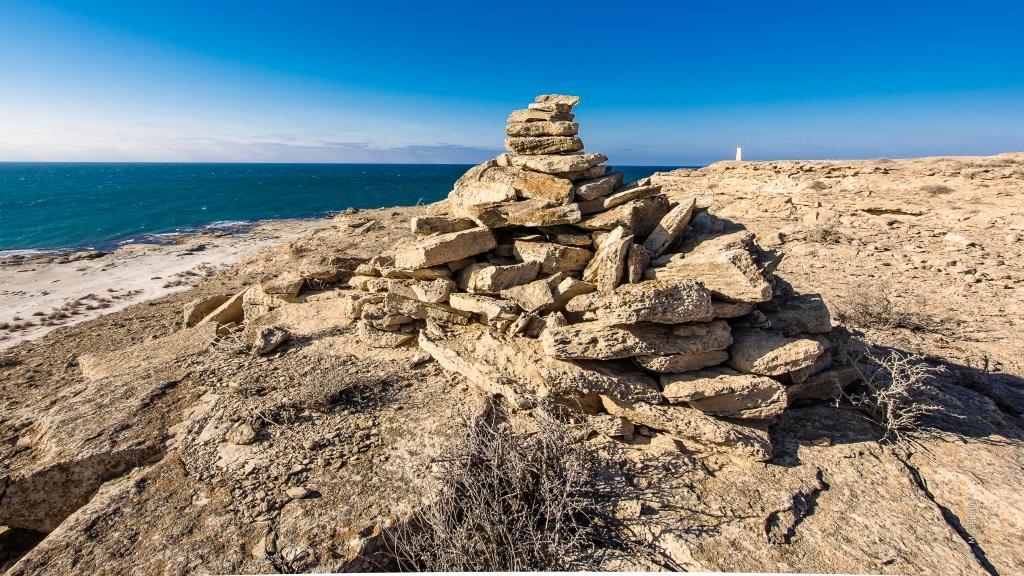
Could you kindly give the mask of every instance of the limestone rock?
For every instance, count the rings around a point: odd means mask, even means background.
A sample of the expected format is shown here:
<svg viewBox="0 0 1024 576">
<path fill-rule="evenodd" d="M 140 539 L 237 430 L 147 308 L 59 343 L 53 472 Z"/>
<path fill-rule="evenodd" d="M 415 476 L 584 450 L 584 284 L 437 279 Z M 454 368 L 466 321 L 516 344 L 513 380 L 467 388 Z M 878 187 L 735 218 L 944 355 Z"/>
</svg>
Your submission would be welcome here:
<svg viewBox="0 0 1024 576">
<path fill-rule="evenodd" d="M 756 304 L 745 302 L 725 302 L 716 299 L 712 299 L 712 304 L 715 318 L 734 318 L 746 315 L 754 310 Z"/>
<path fill-rule="evenodd" d="M 357 331 L 359 339 L 368 346 L 375 348 L 397 348 L 405 345 L 413 341 L 416 337 L 415 332 L 400 332 L 380 330 L 365 322 L 359 322 Z"/>
<path fill-rule="evenodd" d="M 395 254 L 395 264 L 396 268 L 413 269 L 422 269 L 436 266 L 478 254 L 492 249 L 497 245 L 492 231 L 482 228 L 472 229 L 431 236 L 419 241 L 415 246 L 403 250 Z"/>
<path fill-rule="evenodd" d="M 562 102 L 549 102 L 539 103 L 536 102 L 528 104 L 528 110 L 537 110 L 561 113 L 571 113 L 573 106 Z"/>
<path fill-rule="evenodd" d="M 587 234 L 581 232 L 570 226 L 556 226 L 554 227 L 547 227 L 542 230 L 543 233 L 548 239 L 565 246 L 573 246 L 588 247 L 593 244 L 591 237 Z"/>
<path fill-rule="evenodd" d="M 539 95 L 535 98 L 535 102 L 540 103 L 547 103 L 562 104 L 571 107 L 578 105 L 580 101 L 579 96 L 572 95 L 550 94 L 545 94 L 543 95 Z"/>
<path fill-rule="evenodd" d="M 826 400 L 838 399 L 846 387 L 861 378 L 861 371 L 854 365 L 843 365 L 826 370 L 807 379 L 800 383 L 787 387 L 787 393 L 790 402 L 800 398 Z"/>
<path fill-rule="evenodd" d="M 569 301 L 565 310 L 581 315 L 585 319 L 599 320 L 605 323 L 623 323 L 651 322 L 672 324 L 711 320 L 713 312 L 709 293 L 698 283 L 692 280 L 674 281 L 657 280 L 621 285 L 611 292 L 597 292 L 580 296 Z"/>
<path fill-rule="evenodd" d="M 505 142 L 506 149 L 513 153 L 537 155 L 576 152 L 583 149 L 583 143 L 581 139 L 575 136 L 543 136 L 541 137 L 506 137 Z"/>
<path fill-rule="evenodd" d="M 231 323 L 238 323 L 243 320 L 244 314 L 243 300 L 247 290 L 242 290 L 227 300 L 211 312 L 199 322 L 197 324 L 211 323 L 217 325 L 223 325 Z"/>
<path fill-rule="evenodd" d="M 730 357 L 729 365 L 742 372 L 770 376 L 777 376 L 812 365 L 825 350 L 824 346 L 817 341 L 809 339 L 788 338 L 763 329 L 753 328 L 739 328 L 733 333 L 734 343 L 729 349 Z"/>
<path fill-rule="evenodd" d="M 596 415 L 587 415 L 585 424 L 589 431 L 613 438 L 622 437 L 630 437 L 634 432 L 634 425 L 628 419 L 608 414 L 598 414 Z"/>
<path fill-rule="evenodd" d="M 628 234 L 624 228 L 618 227 L 606 236 L 583 272 L 582 280 L 595 284 L 599 290 L 613 290 L 621 281 L 632 242 L 633 236 Z"/>
<path fill-rule="evenodd" d="M 633 284 L 640 282 L 649 263 L 650 259 L 648 254 L 643 245 L 630 243 L 629 250 L 626 261 L 626 282 Z"/>
<path fill-rule="evenodd" d="M 251 350 L 253 354 L 261 356 L 269 354 L 274 351 L 290 339 L 291 335 L 287 330 L 278 326 L 264 326 L 258 331 L 254 340 L 251 346 Z"/>
<path fill-rule="evenodd" d="M 571 272 L 583 270 L 593 256 L 593 252 L 585 248 L 573 246 L 564 246 L 556 243 L 516 240 L 513 244 L 513 252 L 516 257 L 525 262 L 540 262 L 540 269 L 542 273 L 552 274 L 559 272 Z"/>
<path fill-rule="evenodd" d="M 662 392 L 670 402 L 688 402 L 694 408 L 708 414 L 745 419 L 767 419 L 776 417 L 784 411 L 787 405 L 786 391 L 782 384 L 771 378 L 749 374 L 741 374 L 726 368 L 718 368 L 680 374 L 666 374 L 661 377 Z"/>
<path fill-rule="evenodd" d="M 828 333 L 832 329 L 830 312 L 819 294 L 801 294 L 792 296 L 781 302 L 772 302 L 765 311 L 773 330 L 787 336 L 791 336 L 800 333 Z"/>
<path fill-rule="evenodd" d="M 465 312 L 482 316 L 488 322 L 503 316 L 511 316 L 517 312 L 517 305 L 507 300 L 474 294 L 460 293 L 453 293 L 449 299 L 449 305 L 453 308 Z"/>
<path fill-rule="evenodd" d="M 501 296 L 516 303 L 524 310 L 531 313 L 559 310 L 574 297 L 591 292 L 595 289 L 594 285 L 562 274 L 556 274 L 550 277 L 537 280 L 524 285 L 514 287 L 501 292 Z"/>
<path fill-rule="evenodd" d="M 700 237 L 686 241 L 678 254 L 674 254 L 665 261 L 657 261 L 657 267 L 653 262 L 644 277 L 650 278 L 691 278 L 701 281 L 716 298 L 731 302 L 765 302 L 772 298 L 772 289 L 770 283 L 752 255 L 753 235 L 748 232 L 738 232 L 731 234 L 708 237 Z"/>
<path fill-rule="evenodd" d="M 672 434 L 690 450 L 723 452 L 740 456 L 756 461 L 768 461 L 772 455 L 772 446 L 767 430 L 762 427 L 748 423 L 734 422 L 709 416 L 689 407 L 655 405 L 631 402 L 607 396 L 601 396 L 602 404 L 610 414 L 626 418 L 637 424 L 641 424 Z"/>
<path fill-rule="evenodd" d="M 477 294 L 496 294 L 506 289 L 533 281 L 537 276 L 540 270 L 540 263 L 535 261 L 499 266 L 479 263 L 471 265 L 463 269 L 460 273 L 458 281 L 459 286 L 462 290 Z"/>
<path fill-rule="evenodd" d="M 484 168 L 475 167 L 467 172 L 456 184 L 456 191 L 450 195 L 452 209 L 459 215 L 464 215 L 471 206 L 496 202 L 508 202 L 518 198 L 546 200 L 545 206 L 569 203 L 572 199 L 572 182 L 559 176 L 537 172 L 514 166 L 500 166 L 493 162 L 488 162 Z M 459 188 L 469 186 L 470 191 L 475 190 L 471 185 L 475 183 L 485 186 L 498 186 L 501 193 L 495 195 L 498 199 L 491 201 L 484 201 L 481 194 L 470 199 L 468 193 L 458 193 Z M 509 189 L 515 192 L 514 197 L 507 193 Z"/>
<path fill-rule="evenodd" d="M 712 351 L 654 356 L 638 356 L 635 361 L 648 370 L 661 373 L 683 373 L 718 365 L 728 360 L 730 354 L 725 350 L 710 350 Z"/>
<path fill-rule="evenodd" d="M 631 201 L 606 211 L 585 218 L 577 224 L 578 227 L 589 230 L 611 230 L 618 226 L 622 226 L 632 233 L 639 237 L 646 237 L 654 228 L 668 210 L 668 199 L 663 195 L 656 195 L 647 198 Z"/>
<path fill-rule="evenodd" d="M 540 337 L 545 351 L 549 356 L 566 359 L 617 359 L 637 356 L 685 354 L 725 349 L 731 342 L 730 329 L 726 322 L 719 320 L 708 324 L 673 326 L 661 324 L 608 325 L 598 322 L 585 322 L 547 329 Z"/>
<path fill-rule="evenodd" d="M 78 365 L 85 379 L 92 381 L 133 371 L 148 371 L 176 364 L 184 358 L 205 351 L 216 336 L 216 325 L 211 322 L 175 332 L 165 337 L 140 343 L 121 350 L 83 354 L 78 357 Z"/>
<path fill-rule="evenodd" d="M 467 324 L 470 315 L 447 305 L 424 302 L 388 293 L 381 304 L 390 314 L 399 315 L 421 320 L 433 320 L 456 324 Z"/>
<path fill-rule="evenodd" d="M 559 176 L 574 182 L 585 180 L 592 180 L 607 175 L 611 169 L 609 166 L 602 164 L 600 165 L 596 165 L 582 170 L 560 173 Z"/>
<path fill-rule="evenodd" d="M 301 302 L 303 298 L 296 296 L 289 296 L 281 294 L 268 294 L 264 289 L 262 285 L 255 285 L 244 291 L 241 298 L 241 306 L 243 313 L 243 317 L 247 320 L 255 319 L 273 310 L 285 305 L 293 303 Z M 227 307 L 232 302 L 230 301 L 223 306 Z"/>
<path fill-rule="evenodd" d="M 576 183 L 573 189 L 574 196 L 580 200 L 593 200 L 607 195 L 623 184 L 623 173 L 619 172 L 614 172 L 594 179 L 584 180 Z"/>
<path fill-rule="evenodd" d="M 442 303 L 447 301 L 454 287 L 454 281 L 440 278 L 432 281 L 418 281 L 412 283 L 411 288 L 414 297 L 418 300 L 431 303 Z"/>
<path fill-rule="evenodd" d="M 657 401 L 660 397 L 655 382 L 644 375 L 613 363 L 577 362 L 559 360 L 546 356 L 537 342 L 527 338 L 505 336 L 492 329 L 479 324 L 471 324 L 465 327 L 451 327 L 445 330 L 429 329 L 420 332 L 419 341 L 420 347 L 434 358 L 444 368 L 463 375 L 473 384 L 492 394 L 500 394 L 518 406 L 531 406 L 536 399 L 554 395 L 566 398 L 579 398 L 589 394 L 605 394 L 630 401 Z"/>
<path fill-rule="evenodd" d="M 518 137 L 559 136 L 574 136 L 578 134 L 579 128 L 579 124 L 575 122 L 557 121 L 532 121 L 530 122 L 515 122 L 507 124 L 506 129 L 506 135 Z"/>
<path fill-rule="evenodd" d="M 574 119 L 574 115 L 567 112 L 560 112 L 553 109 L 549 110 L 531 109 L 514 110 L 507 118 L 508 124 L 543 122 L 572 122 Z"/>
<path fill-rule="evenodd" d="M 577 204 L 550 206 L 550 202 L 544 199 L 537 198 L 515 202 L 507 202 L 475 205 L 462 212 L 486 228 L 498 228 L 512 226 L 524 226 L 531 227 L 550 226 L 575 223 L 580 221 L 582 217 Z"/>
<path fill-rule="evenodd" d="M 581 213 L 585 215 L 605 211 L 632 201 L 647 198 L 661 193 L 660 186 L 634 186 L 619 190 L 609 195 L 589 200 L 581 201 L 579 204 Z"/>
<path fill-rule="evenodd" d="M 645 241 L 644 246 L 651 257 L 656 258 L 660 256 L 678 240 L 689 223 L 694 213 L 696 202 L 694 198 L 680 203 L 673 208 L 664 216 Z"/>
<path fill-rule="evenodd" d="M 478 226 L 473 220 L 466 218 L 460 218 L 444 216 L 415 216 L 410 221 L 410 226 L 413 233 L 420 236 L 438 234 L 443 234 L 467 230 Z"/>
<path fill-rule="evenodd" d="M 220 294 L 193 300 L 184 305 L 183 310 L 183 326 L 187 328 L 194 326 L 204 319 L 212 312 L 232 298 L 233 294 Z M 237 321 L 237 319 L 233 319 L 230 321 Z"/>
<path fill-rule="evenodd" d="M 514 166 L 548 174 L 560 174 L 582 172 L 606 161 L 607 157 L 601 154 L 591 153 L 584 154 L 546 155 L 530 155 L 504 154 L 498 157 L 496 161 L 497 165 Z"/>
<path fill-rule="evenodd" d="M 304 284 L 304 279 L 296 272 L 285 272 L 270 280 L 261 283 L 261 287 L 263 292 L 270 295 L 288 297 L 293 298 L 297 296 Z"/>
</svg>

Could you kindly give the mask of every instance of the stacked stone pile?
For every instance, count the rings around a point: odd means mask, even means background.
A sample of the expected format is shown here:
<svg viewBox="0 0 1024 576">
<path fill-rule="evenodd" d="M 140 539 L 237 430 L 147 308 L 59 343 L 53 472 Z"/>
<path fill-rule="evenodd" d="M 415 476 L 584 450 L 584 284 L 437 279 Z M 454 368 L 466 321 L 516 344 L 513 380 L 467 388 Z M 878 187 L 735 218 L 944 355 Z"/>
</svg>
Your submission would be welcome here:
<svg viewBox="0 0 1024 576">
<path fill-rule="evenodd" d="M 696 197 L 668 196 L 647 180 L 626 184 L 600 154 L 584 152 L 572 108 L 580 102 L 576 96 L 544 95 L 508 116 L 506 154 L 472 168 L 453 185 L 446 215 L 412 218 L 411 228 L 422 239 L 357 267 L 349 310 L 365 343 L 380 347 L 402 346 L 415 341 L 444 367 L 462 374 L 471 382 L 526 409 L 542 397 L 572 401 L 584 409 L 595 432 L 628 438 L 638 431 L 659 431 L 689 450 L 724 450 L 761 461 L 772 457 L 766 425 L 798 397 L 830 397 L 857 377 L 854 368 L 835 364 L 828 336 L 832 321 L 820 298 L 776 290 L 760 263 L 752 235 L 741 231 L 711 236 L 691 233 L 690 220 L 707 209 Z"/>
</svg>

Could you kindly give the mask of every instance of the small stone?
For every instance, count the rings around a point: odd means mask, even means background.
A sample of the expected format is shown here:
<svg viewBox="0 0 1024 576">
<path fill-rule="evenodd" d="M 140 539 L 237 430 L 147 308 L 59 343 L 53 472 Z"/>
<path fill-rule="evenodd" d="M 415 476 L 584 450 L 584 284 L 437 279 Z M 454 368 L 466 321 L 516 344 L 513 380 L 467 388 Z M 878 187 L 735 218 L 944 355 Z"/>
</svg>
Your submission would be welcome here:
<svg viewBox="0 0 1024 576">
<path fill-rule="evenodd" d="M 226 440 L 231 443 L 237 445 L 248 445 L 253 443 L 257 437 L 257 433 L 250 424 L 246 422 L 242 422 L 237 424 L 229 430 L 226 436 Z"/>
<path fill-rule="evenodd" d="M 275 350 L 290 339 L 291 335 L 289 331 L 281 327 L 275 326 L 263 326 L 258 332 L 252 345 L 252 353 L 260 356 L 269 354 Z"/>
<path fill-rule="evenodd" d="M 285 492 L 288 497 L 295 500 L 307 498 L 313 493 L 305 487 L 299 486 L 288 488 Z"/>
<path fill-rule="evenodd" d="M 297 296 L 304 284 L 304 280 L 297 272 L 285 272 L 272 279 L 261 284 L 263 291 L 267 294 L 278 296 L 293 297 Z"/>
</svg>

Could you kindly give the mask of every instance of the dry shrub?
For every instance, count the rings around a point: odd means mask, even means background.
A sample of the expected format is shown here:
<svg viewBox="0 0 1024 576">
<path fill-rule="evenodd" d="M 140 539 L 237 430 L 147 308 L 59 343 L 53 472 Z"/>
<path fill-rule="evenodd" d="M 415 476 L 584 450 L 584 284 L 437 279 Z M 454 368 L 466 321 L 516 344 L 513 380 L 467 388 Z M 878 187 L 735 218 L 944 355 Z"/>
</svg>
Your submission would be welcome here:
<svg viewBox="0 0 1024 576">
<path fill-rule="evenodd" d="M 819 180 L 814 180 L 808 184 L 807 188 L 811 190 L 817 191 L 821 191 L 830 188 L 827 184 Z"/>
<path fill-rule="evenodd" d="M 935 369 L 924 362 L 922 357 L 895 351 L 884 353 L 866 353 L 860 357 L 860 365 L 867 367 L 861 370 L 863 381 L 863 391 L 845 395 L 851 404 L 861 409 L 884 430 L 879 441 L 885 443 L 902 442 L 908 434 L 921 430 L 921 417 L 945 411 L 943 407 L 931 400 L 936 390 L 934 379 Z"/>
<path fill-rule="evenodd" d="M 947 185 L 941 184 L 929 184 L 920 187 L 921 191 L 933 195 L 937 195 L 948 194 L 954 192 L 954 189 Z"/>
<path fill-rule="evenodd" d="M 919 304 L 901 303 L 894 298 L 891 287 L 887 284 L 870 286 L 858 286 L 849 288 L 838 312 L 839 319 L 847 324 L 862 328 L 889 329 L 905 329 L 917 332 L 926 331 L 936 326 L 936 320 L 925 312 Z"/>
<path fill-rule="evenodd" d="M 465 431 L 454 439 L 438 460 L 440 486 L 435 499 L 393 530 L 391 545 L 399 567 L 406 570 L 449 571 L 516 571 L 593 570 L 598 568 L 594 544 L 597 529 L 588 512 L 592 499 L 589 495 L 592 459 L 584 443 L 573 440 L 572 430 L 559 422 L 546 422 L 538 433 L 532 435 L 516 434 L 509 425 L 486 419 L 466 422 Z"/>
</svg>

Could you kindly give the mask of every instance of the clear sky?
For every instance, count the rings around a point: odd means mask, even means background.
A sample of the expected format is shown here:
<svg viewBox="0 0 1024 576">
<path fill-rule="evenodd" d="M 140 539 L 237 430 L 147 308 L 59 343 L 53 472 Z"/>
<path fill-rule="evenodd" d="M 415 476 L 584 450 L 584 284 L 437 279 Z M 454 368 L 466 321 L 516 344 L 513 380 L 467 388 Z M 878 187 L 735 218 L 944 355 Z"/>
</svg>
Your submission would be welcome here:
<svg viewBox="0 0 1024 576">
<path fill-rule="evenodd" d="M 0 160 L 379 162 L 478 162 L 501 149 L 505 116 L 540 93 L 573 93 L 583 98 L 577 115 L 587 149 L 606 153 L 617 164 L 694 165 L 730 157 L 741 143 L 747 159 L 900 157 L 922 155 L 989 154 L 1024 149 L 1024 1 L 955 2 L 707 1 L 553 2 L 421 1 L 245 2 L 15 2 L 0 0 Z"/>
</svg>

